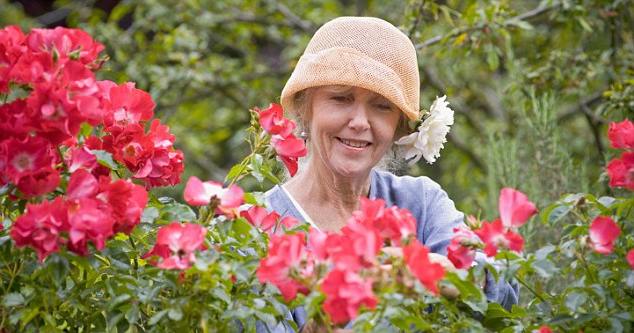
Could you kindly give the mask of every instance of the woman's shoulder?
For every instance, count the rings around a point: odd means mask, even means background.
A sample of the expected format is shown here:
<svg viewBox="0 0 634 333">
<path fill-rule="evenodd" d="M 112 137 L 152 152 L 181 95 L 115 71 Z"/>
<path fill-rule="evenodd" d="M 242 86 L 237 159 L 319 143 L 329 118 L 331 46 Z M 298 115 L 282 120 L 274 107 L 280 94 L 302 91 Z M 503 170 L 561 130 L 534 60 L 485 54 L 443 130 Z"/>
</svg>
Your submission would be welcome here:
<svg viewBox="0 0 634 333">
<path fill-rule="evenodd" d="M 398 176 L 390 172 L 378 170 L 372 170 L 371 186 L 376 188 L 378 190 L 383 190 L 392 192 L 397 191 L 405 191 L 416 190 L 417 192 L 424 191 L 436 191 L 441 189 L 439 184 L 428 177 L 424 176 L 415 176 L 417 177 L 406 175 L 402 176 Z"/>
</svg>

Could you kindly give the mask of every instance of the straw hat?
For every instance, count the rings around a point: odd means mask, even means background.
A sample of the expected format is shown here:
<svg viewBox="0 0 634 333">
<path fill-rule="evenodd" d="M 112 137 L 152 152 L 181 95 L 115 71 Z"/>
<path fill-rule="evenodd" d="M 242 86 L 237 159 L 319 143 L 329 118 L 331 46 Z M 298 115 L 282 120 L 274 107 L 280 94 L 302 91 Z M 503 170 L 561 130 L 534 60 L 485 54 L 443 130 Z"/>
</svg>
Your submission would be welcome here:
<svg viewBox="0 0 634 333">
<path fill-rule="evenodd" d="M 298 92 L 307 88 L 328 85 L 347 85 L 361 87 L 377 93 L 388 99 L 402 111 L 411 120 L 420 118 L 419 101 L 420 83 L 416 50 L 409 38 L 392 24 L 381 19 L 369 17 L 339 17 L 325 24 L 314 34 L 282 92 L 281 103 L 285 110 L 293 110 L 293 95 Z"/>
</svg>

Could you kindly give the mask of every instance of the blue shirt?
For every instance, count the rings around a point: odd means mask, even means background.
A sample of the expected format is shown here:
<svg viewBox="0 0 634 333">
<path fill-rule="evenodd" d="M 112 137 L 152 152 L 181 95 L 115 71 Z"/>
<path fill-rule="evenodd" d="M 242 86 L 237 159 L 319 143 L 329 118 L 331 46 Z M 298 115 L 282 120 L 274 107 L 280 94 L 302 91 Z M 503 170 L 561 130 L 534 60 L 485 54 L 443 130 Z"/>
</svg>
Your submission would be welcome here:
<svg viewBox="0 0 634 333">
<path fill-rule="evenodd" d="M 369 199 L 385 199 L 387 207 L 393 206 L 408 209 L 417 220 L 416 235 L 417 239 L 434 253 L 447 255 L 447 248 L 454 234 L 453 229 L 464 224 L 464 215 L 457 210 L 454 203 L 441 188 L 439 184 L 426 177 L 397 176 L 388 172 L 372 170 Z M 485 292 L 489 301 L 499 303 L 507 309 L 518 302 L 519 290 L 518 285 L 502 281 L 496 282 L 492 274 L 488 272 Z M 266 206 L 269 211 L 273 210 L 282 216 L 291 216 L 303 221 L 301 213 L 286 194 L 284 190 L 277 186 L 266 192 Z M 305 324 L 306 315 L 302 308 L 291 310 L 292 319 L 301 327 Z M 285 332 L 283 325 L 271 330 L 278 332 Z"/>
</svg>

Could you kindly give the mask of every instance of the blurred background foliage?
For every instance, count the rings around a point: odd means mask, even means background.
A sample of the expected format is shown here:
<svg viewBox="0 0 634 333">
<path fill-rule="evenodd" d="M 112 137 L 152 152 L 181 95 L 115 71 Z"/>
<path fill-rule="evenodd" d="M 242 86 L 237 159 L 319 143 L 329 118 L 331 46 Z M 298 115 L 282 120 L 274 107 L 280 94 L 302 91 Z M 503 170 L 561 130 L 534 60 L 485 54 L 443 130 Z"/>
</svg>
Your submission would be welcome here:
<svg viewBox="0 0 634 333">
<path fill-rule="evenodd" d="M 608 188 L 604 165 L 616 155 L 604 136 L 609 122 L 634 117 L 634 6 L 628 0 L 564 0 L 488 1 L 466 0 L 429 1 L 315 0 L 100 0 L 14 1 L 0 0 L 0 25 L 18 24 L 23 28 L 64 26 L 82 28 L 106 46 L 107 61 L 100 78 L 121 82 L 130 81 L 151 93 L 157 104 L 155 112 L 177 137 L 176 147 L 184 152 L 186 165 L 185 181 L 192 175 L 221 182 L 230 168 L 248 154 L 245 139 L 250 109 L 278 102 L 281 90 L 313 32 L 324 22 L 341 15 L 377 16 L 389 20 L 410 36 L 418 49 L 422 83 L 421 108 L 428 108 L 435 97 L 446 94 L 457 116 L 441 158 L 432 166 L 421 161 L 408 172 L 413 175 L 428 175 L 443 186 L 462 211 L 489 219 L 496 218 L 499 189 L 509 186 L 525 192 L 541 208 L 568 193 L 586 191 L 597 195 L 628 195 Z M 552 241 L 558 235 L 541 231 L 540 219 L 523 229 L 528 251 Z M 270 184 L 245 181 L 241 185 L 248 190 L 266 190 Z M 162 192 L 178 198 L 182 192 L 182 185 Z"/>
</svg>

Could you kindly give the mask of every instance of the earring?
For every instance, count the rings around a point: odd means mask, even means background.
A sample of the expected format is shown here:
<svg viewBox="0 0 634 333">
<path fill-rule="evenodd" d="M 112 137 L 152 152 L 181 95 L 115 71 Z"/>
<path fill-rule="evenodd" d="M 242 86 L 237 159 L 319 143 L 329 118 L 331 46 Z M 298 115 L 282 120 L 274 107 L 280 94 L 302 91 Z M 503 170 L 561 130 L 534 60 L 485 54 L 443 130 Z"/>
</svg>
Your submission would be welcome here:
<svg viewBox="0 0 634 333">
<path fill-rule="evenodd" d="M 307 140 L 309 135 L 308 134 L 306 131 L 302 131 L 300 134 L 300 138 L 304 141 L 305 144 Z"/>
</svg>

